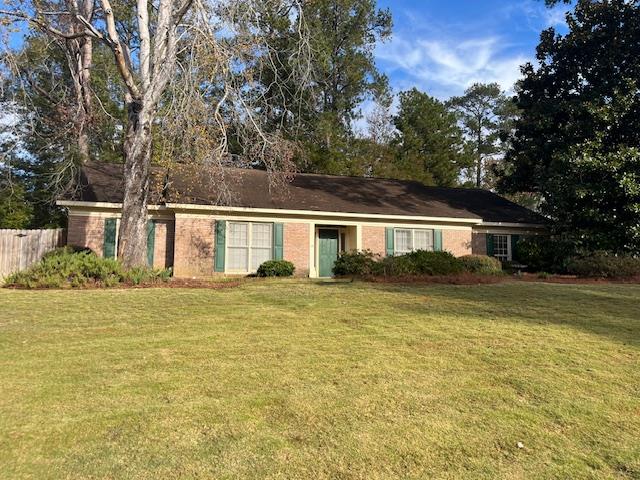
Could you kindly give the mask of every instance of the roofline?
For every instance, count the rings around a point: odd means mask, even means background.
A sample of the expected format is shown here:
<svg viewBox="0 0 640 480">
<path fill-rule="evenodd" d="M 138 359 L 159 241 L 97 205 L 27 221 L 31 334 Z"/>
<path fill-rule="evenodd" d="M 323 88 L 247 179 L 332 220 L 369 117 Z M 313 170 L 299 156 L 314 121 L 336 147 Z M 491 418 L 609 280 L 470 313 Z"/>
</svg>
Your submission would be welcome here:
<svg viewBox="0 0 640 480">
<path fill-rule="evenodd" d="M 538 228 L 542 229 L 546 228 L 545 224 L 537 223 L 525 223 L 503 222 L 487 222 L 483 221 L 479 226 L 494 227 L 517 227 Z"/>
<path fill-rule="evenodd" d="M 313 215 L 327 217 L 346 218 L 374 218 L 392 220 L 411 220 L 416 221 L 439 222 L 461 223 L 474 225 L 478 225 L 482 224 L 482 218 L 434 217 L 430 216 L 408 215 L 397 215 L 375 214 L 344 212 L 336 212 L 308 210 L 270 209 L 247 207 L 219 206 L 173 203 L 168 203 L 164 205 L 149 205 L 148 208 L 152 210 L 167 209 L 176 210 L 234 212 L 288 215 L 286 216 Z M 122 203 L 78 201 L 72 200 L 58 200 L 56 205 L 67 207 L 122 209 Z"/>
</svg>

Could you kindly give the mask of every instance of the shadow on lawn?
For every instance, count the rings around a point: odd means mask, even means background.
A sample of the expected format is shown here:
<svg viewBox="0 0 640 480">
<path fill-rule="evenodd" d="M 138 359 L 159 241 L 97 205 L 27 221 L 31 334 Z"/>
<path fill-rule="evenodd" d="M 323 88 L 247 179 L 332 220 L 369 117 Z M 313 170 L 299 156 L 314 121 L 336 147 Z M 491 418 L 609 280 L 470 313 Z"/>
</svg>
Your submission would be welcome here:
<svg viewBox="0 0 640 480">
<path fill-rule="evenodd" d="M 368 284 L 369 287 L 384 292 L 423 296 L 433 301 L 413 302 L 399 301 L 396 308 L 417 315 L 438 312 L 449 315 L 466 315 L 499 321 L 526 322 L 540 325 L 551 324 L 574 328 L 590 333 L 608 336 L 617 341 L 636 346 L 640 346 L 640 287 L 628 285 L 616 285 L 598 286 L 508 283 L 499 285 L 476 285 L 472 286 L 395 284 Z M 343 284 L 326 284 L 338 288 L 345 288 Z"/>
</svg>

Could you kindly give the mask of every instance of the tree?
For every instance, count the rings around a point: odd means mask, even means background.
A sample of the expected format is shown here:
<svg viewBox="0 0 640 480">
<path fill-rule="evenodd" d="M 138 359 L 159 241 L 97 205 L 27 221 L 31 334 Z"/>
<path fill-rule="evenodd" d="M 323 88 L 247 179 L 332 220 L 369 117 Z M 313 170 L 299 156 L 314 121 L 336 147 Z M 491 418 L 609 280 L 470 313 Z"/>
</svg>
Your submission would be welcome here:
<svg viewBox="0 0 640 480">
<path fill-rule="evenodd" d="M 288 135 L 301 143 L 302 147 L 296 163 L 301 170 L 326 173 L 345 173 L 355 168 L 351 161 L 357 155 L 351 149 L 355 137 L 351 124 L 362 115 L 359 108 L 364 100 L 388 96 L 389 90 L 387 78 L 379 72 L 375 64 L 374 51 L 376 44 L 390 38 L 392 22 L 390 11 L 377 9 L 375 0 L 315 0 L 303 3 L 303 12 L 309 31 L 309 47 L 314 53 L 310 68 L 311 82 L 304 91 L 300 92 L 300 85 L 295 83 L 290 73 L 291 67 L 287 59 L 300 46 L 285 19 L 272 13 L 264 14 L 263 21 L 265 26 L 277 40 L 276 61 L 266 65 L 260 76 L 269 96 L 269 108 L 276 128 L 286 127 Z M 304 101 L 299 103 L 299 108 L 293 111 L 283 105 L 292 105 L 291 95 L 302 95 Z M 274 88 L 274 77 L 291 80 Z"/>
<path fill-rule="evenodd" d="M 219 98 L 208 98 L 211 109 L 211 122 L 217 126 L 219 149 L 214 150 L 219 160 L 226 155 L 227 139 L 223 138 L 228 130 L 221 112 L 223 105 L 233 99 L 236 103 L 226 108 L 227 117 L 242 117 L 244 130 L 255 132 L 252 152 L 262 159 L 274 160 L 281 151 L 277 147 L 278 134 L 269 136 L 263 131 L 259 117 L 261 110 L 255 107 L 254 98 L 261 98 L 260 93 L 250 87 L 261 63 L 270 62 L 272 50 L 268 37 L 255 19 L 265 2 L 252 0 L 197 2 L 193 0 L 137 0 L 133 22 L 129 3 L 100 0 L 100 9 L 92 8 L 90 17 L 72 1 L 50 1 L 44 6 L 40 1 L 16 0 L 8 3 L 10 8 L 0 11 L 3 16 L 27 21 L 32 28 L 42 31 L 52 38 L 65 42 L 93 38 L 108 47 L 124 88 L 122 101 L 127 113 L 123 145 L 124 167 L 124 196 L 118 255 L 127 267 L 145 264 L 147 208 L 154 127 L 163 114 L 173 113 L 182 125 L 194 125 L 186 119 L 192 103 L 179 101 L 176 94 L 199 104 L 206 94 L 222 92 Z M 278 10 L 287 13 L 299 33 L 305 31 L 298 0 L 272 0 Z M 75 26 L 70 30 L 57 27 L 69 23 Z M 200 63 L 196 52 L 203 53 Z"/>
<path fill-rule="evenodd" d="M 480 84 L 476 83 L 467 89 L 462 96 L 451 98 L 447 104 L 455 112 L 465 134 L 468 149 L 475 163 L 467 176 L 473 179 L 475 187 L 490 187 L 493 183 L 488 177 L 487 162 L 495 162 L 504 155 L 505 145 L 501 140 L 501 132 L 508 129 L 516 114 L 517 110 L 510 98 L 503 92 L 497 83 L 487 84 Z"/>
<path fill-rule="evenodd" d="M 640 142 L 640 34 L 640 3 L 621 0 L 598 2 L 581 0 L 568 18 L 569 32 L 563 36 L 550 29 L 543 32 L 537 51 L 538 67 L 528 64 L 523 67 L 524 78 L 518 87 L 517 103 L 522 113 L 515 127 L 499 187 L 505 192 L 536 192 L 543 198 L 541 207 L 554 223 L 554 231 L 573 237 L 576 248 L 595 249 L 640 253 L 640 164 L 638 153 Z"/>
<path fill-rule="evenodd" d="M 393 167 L 396 177 L 419 180 L 428 185 L 447 186 L 456 185 L 462 168 L 468 167 L 469 161 L 463 150 L 464 140 L 454 114 L 447 109 L 444 103 L 415 89 L 399 93 L 399 110 L 393 121 L 399 133 L 394 143 L 397 153 L 397 158 Z"/>
</svg>

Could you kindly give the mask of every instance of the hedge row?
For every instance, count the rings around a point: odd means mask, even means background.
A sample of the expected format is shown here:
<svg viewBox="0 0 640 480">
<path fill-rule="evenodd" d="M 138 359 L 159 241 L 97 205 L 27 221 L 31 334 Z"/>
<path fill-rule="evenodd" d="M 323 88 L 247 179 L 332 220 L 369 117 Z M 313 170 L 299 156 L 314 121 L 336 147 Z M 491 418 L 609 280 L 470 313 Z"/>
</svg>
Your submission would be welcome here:
<svg viewBox="0 0 640 480">
<path fill-rule="evenodd" d="M 410 276 L 444 276 L 457 275 L 467 272 L 476 274 L 491 275 L 502 274 L 502 265 L 498 260 L 486 256 L 474 255 L 458 258 L 447 252 L 416 251 L 405 255 L 388 257 L 383 258 L 369 251 L 353 253 L 349 252 L 341 254 L 335 264 L 333 271 L 336 276 L 389 276 L 393 277 Z"/>
<path fill-rule="evenodd" d="M 12 274 L 6 278 L 4 286 L 8 287 L 29 288 L 54 288 L 96 286 L 112 287 L 123 284 L 136 285 L 169 281 L 171 270 L 156 270 L 148 268 L 142 268 L 124 269 L 117 260 L 101 258 L 89 250 L 77 250 L 72 247 L 64 247 L 47 253 L 41 261 L 26 270 Z"/>
</svg>

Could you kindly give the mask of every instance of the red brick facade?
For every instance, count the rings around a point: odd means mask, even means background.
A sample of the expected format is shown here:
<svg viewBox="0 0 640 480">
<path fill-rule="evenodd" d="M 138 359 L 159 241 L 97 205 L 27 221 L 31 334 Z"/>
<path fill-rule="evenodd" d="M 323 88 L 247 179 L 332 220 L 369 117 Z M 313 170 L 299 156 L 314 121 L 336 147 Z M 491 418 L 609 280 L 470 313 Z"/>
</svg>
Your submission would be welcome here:
<svg viewBox="0 0 640 480">
<path fill-rule="evenodd" d="M 209 276 L 214 275 L 214 247 L 215 235 L 214 228 L 215 220 L 208 218 L 185 218 L 177 217 L 175 221 L 174 260 L 174 275 L 178 277 Z"/>
<path fill-rule="evenodd" d="M 104 218 L 95 216 L 81 216 L 73 215 L 68 217 L 67 245 L 76 246 L 89 248 L 99 256 L 103 255 L 104 235 Z"/>
<path fill-rule="evenodd" d="M 155 223 L 154 268 L 173 267 L 175 277 L 208 277 L 214 275 L 215 232 L 215 219 L 206 216 L 198 217 L 183 217 L 178 214 L 176 219 L 157 219 Z M 284 223 L 283 252 L 284 259 L 294 263 L 297 276 L 308 276 L 311 269 L 312 261 L 310 249 L 315 227 L 312 223 L 291 223 Z M 91 248 L 98 256 L 103 254 L 105 216 L 93 216 L 69 215 L 68 223 L 67 244 Z M 472 229 L 442 229 L 443 249 L 457 256 L 472 254 L 487 255 L 486 235 L 482 233 L 472 233 Z M 386 254 L 386 235 L 384 226 L 363 225 L 361 229 L 361 248 L 382 256 Z M 350 238 L 351 243 L 355 244 L 355 228 Z"/>
<path fill-rule="evenodd" d="M 458 257 L 471 254 L 472 252 L 472 230 L 454 230 L 442 229 L 443 245 L 443 250 L 449 252 Z"/>
<path fill-rule="evenodd" d="M 472 253 L 478 255 L 487 255 L 486 234 L 482 233 L 473 233 L 472 238 Z"/>
<path fill-rule="evenodd" d="M 309 276 L 310 258 L 310 237 L 311 225 L 304 223 L 284 223 L 284 247 L 283 258 L 291 262 L 295 265 L 295 276 Z"/>
<path fill-rule="evenodd" d="M 174 248 L 175 222 L 172 220 L 155 220 L 155 227 L 154 252 L 153 267 L 159 269 L 167 268 L 173 266 Z"/>
<path fill-rule="evenodd" d="M 371 251 L 376 254 L 382 255 L 382 256 L 386 255 L 386 250 L 385 227 L 363 226 L 362 229 L 362 249 Z"/>
</svg>

